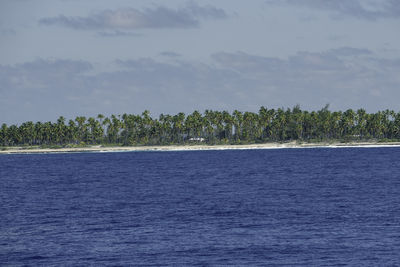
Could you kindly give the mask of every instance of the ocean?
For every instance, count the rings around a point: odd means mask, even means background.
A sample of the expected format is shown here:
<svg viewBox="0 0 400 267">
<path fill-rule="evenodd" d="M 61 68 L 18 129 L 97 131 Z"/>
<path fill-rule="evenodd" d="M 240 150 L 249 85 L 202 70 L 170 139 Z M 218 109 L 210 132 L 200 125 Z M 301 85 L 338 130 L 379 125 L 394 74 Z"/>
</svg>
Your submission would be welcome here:
<svg viewBox="0 0 400 267">
<path fill-rule="evenodd" d="M 202 151 L 93 153 L 0 155 L 0 266 L 130 266 L 135 265 L 206 266 L 211 265 L 252 266 L 391 266 L 400 265 L 400 147 L 387 148 L 326 148 Z"/>
</svg>

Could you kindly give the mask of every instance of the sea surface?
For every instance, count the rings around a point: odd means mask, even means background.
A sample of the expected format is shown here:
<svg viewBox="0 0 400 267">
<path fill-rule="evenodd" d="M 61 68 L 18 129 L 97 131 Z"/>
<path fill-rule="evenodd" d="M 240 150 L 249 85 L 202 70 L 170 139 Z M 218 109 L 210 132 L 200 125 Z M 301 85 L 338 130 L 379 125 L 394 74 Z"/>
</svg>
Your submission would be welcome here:
<svg viewBox="0 0 400 267">
<path fill-rule="evenodd" d="M 279 149 L 255 150 L 93 153 L 0 155 L 0 266 L 126 266 L 139 265 L 204 266 L 213 265 L 252 266 L 400 266 L 400 148 L 313 148 L 309 149 Z"/>
</svg>

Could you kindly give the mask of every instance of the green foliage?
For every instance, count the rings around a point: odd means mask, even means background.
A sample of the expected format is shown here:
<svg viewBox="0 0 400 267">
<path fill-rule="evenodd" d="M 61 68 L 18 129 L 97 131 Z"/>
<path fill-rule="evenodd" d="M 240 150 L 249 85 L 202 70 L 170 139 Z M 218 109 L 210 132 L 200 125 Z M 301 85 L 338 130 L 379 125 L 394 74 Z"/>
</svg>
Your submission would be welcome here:
<svg viewBox="0 0 400 267">
<path fill-rule="evenodd" d="M 65 147 L 83 147 L 92 145 L 115 146 L 159 145 L 232 144 L 248 144 L 272 142 L 288 142 L 295 141 L 299 143 L 310 142 L 358 142 L 372 140 L 383 142 L 394 142 L 400 140 L 400 113 L 388 110 L 368 113 L 363 109 L 330 112 L 328 105 L 317 111 L 303 111 L 298 105 L 290 109 L 269 109 L 261 107 L 258 113 L 250 112 L 243 112 L 236 110 L 232 112 L 206 110 L 203 114 L 197 111 L 187 115 L 180 113 L 175 115 L 161 114 L 158 119 L 152 118 L 149 111 L 144 111 L 141 115 L 129 114 L 105 116 L 99 113 L 96 118 L 80 116 L 68 121 L 61 115 L 55 123 L 49 122 L 25 122 L 18 126 L 2 124 L 0 128 L 0 147 L 21 146 L 54 148 Z"/>
</svg>

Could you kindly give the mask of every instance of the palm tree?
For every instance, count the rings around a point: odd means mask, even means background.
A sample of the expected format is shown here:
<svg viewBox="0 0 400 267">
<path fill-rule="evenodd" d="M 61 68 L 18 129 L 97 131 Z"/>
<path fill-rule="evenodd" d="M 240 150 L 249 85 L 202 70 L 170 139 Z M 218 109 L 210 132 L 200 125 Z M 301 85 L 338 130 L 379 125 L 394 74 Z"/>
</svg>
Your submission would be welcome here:
<svg viewBox="0 0 400 267">
<path fill-rule="evenodd" d="M 85 138 L 87 135 L 87 131 L 85 123 L 86 121 L 86 117 L 82 116 L 79 116 L 75 118 L 76 123 L 77 121 L 78 133 L 78 142 L 80 143 L 86 141 Z"/>
<path fill-rule="evenodd" d="M 182 143 L 184 140 L 183 130 L 184 131 L 185 114 L 181 112 L 176 115 L 174 115 L 172 119 L 173 123 L 173 139 L 175 143 Z"/>
<path fill-rule="evenodd" d="M 242 112 L 238 111 L 239 110 L 234 110 L 233 115 L 234 133 L 235 139 L 235 143 L 240 143 L 241 139 L 242 132 L 243 116 Z"/>
<path fill-rule="evenodd" d="M 57 123 L 55 126 L 55 142 L 60 145 L 65 143 L 65 139 L 67 132 L 66 134 L 65 118 L 62 116 L 60 116 L 57 121 Z"/>
<path fill-rule="evenodd" d="M 352 138 L 354 133 L 355 125 L 355 112 L 351 109 L 347 109 L 343 114 L 341 122 L 342 134 L 343 137 L 346 138 Z"/>
<path fill-rule="evenodd" d="M 103 130 L 99 121 L 95 120 L 93 117 L 89 117 L 87 121 L 88 122 L 87 125 L 89 130 L 88 133 L 87 141 L 92 144 L 96 144 L 100 142 L 103 135 Z"/>
<path fill-rule="evenodd" d="M 7 124 L 3 123 L 0 130 L 0 145 L 3 146 L 8 146 L 9 144 L 9 139 L 8 128 Z"/>
<path fill-rule="evenodd" d="M 367 119 L 368 119 L 365 109 L 358 109 L 356 112 L 356 118 L 357 118 L 355 134 L 359 136 L 359 139 L 363 139 L 366 134 Z"/>
<path fill-rule="evenodd" d="M 234 111 L 231 115 L 228 111 L 218 111 L 206 110 L 203 116 L 198 110 L 187 116 L 182 112 L 172 116 L 161 114 L 158 119 L 153 119 L 147 110 L 140 115 L 127 114 L 119 115 L 113 115 L 109 118 L 99 113 L 96 118 L 77 117 L 65 124 L 65 118 L 60 116 L 56 123 L 48 122 L 24 122 L 19 126 L 2 124 L 0 131 L 0 146 L 27 145 L 61 145 L 84 142 L 94 144 L 112 143 L 126 145 L 138 144 L 142 145 L 153 144 L 183 144 L 188 137 L 204 137 L 209 144 L 222 143 L 249 143 L 270 141 L 303 140 L 313 140 L 354 139 L 367 140 L 372 138 L 383 139 L 383 138 L 400 140 L 400 114 L 388 109 L 369 114 L 363 109 L 358 109 L 355 113 L 351 108 L 344 112 L 338 111 L 330 112 L 327 105 L 319 111 L 302 111 L 298 105 L 290 109 L 280 108 L 276 110 L 261 107 L 258 113 Z"/>
<path fill-rule="evenodd" d="M 233 126 L 233 122 L 234 122 L 233 116 L 226 111 L 223 111 L 222 114 L 222 118 L 224 126 L 224 134 L 225 142 L 232 141 L 232 135 L 233 129 L 232 131 Z"/>
<path fill-rule="evenodd" d="M 186 133 L 189 138 L 193 137 L 197 137 L 197 138 L 201 137 L 201 135 L 203 131 L 203 119 L 201 114 L 196 110 L 191 114 L 190 114 L 186 117 L 185 124 Z"/>
<path fill-rule="evenodd" d="M 77 143 L 78 135 L 78 129 L 76 125 L 74 120 L 70 119 L 68 123 L 67 137 L 66 138 L 68 143 Z"/>
</svg>

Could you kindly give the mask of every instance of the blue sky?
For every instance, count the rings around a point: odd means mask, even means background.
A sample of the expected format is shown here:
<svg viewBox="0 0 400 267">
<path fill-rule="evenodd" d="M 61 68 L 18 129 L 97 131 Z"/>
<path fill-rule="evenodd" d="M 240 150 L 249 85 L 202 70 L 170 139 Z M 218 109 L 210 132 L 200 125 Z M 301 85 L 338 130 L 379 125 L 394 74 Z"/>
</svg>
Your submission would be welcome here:
<svg viewBox="0 0 400 267">
<path fill-rule="evenodd" d="M 0 123 L 20 123 L 24 121 L 53 121 L 60 115 L 70 118 L 80 115 L 89 116 L 131 113 L 140 113 L 147 108 L 155 116 L 164 113 L 174 114 L 181 111 L 188 113 L 197 110 L 202 112 L 206 109 L 256 111 L 263 105 L 269 108 L 290 107 L 298 104 L 304 109 L 315 110 L 329 104 L 332 110 L 365 108 L 369 113 L 387 108 L 400 111 L 400 1 L 394 0 L 254 0 L 250 1 L 230 0 L 199 1 L 71 0 L 2 0 L 0 4 Z"/>
</svg>

